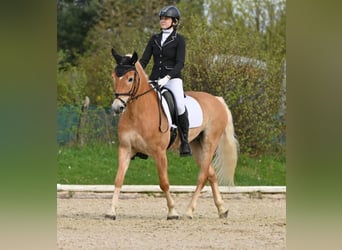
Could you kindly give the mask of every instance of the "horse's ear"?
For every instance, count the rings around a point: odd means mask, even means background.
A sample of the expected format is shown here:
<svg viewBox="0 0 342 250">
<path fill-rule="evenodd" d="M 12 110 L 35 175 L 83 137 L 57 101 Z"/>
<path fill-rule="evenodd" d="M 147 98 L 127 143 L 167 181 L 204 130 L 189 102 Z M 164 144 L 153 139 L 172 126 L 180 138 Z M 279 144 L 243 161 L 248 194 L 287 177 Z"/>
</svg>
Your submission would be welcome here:
<svg viewBox="0 0 342 250">
<path fill-rule="evenodd" d="M 111 52 L 114 58 L 118 64 L 121 62 L 122 58 L 123 57 L 119 55 L 114 49 L 113 47 L 111 50 Z"/>
<path fill-rule="evenodd" d="M 134 51 L 133 55 L 132 56 L 131 61 L 132 65 L 133 65 L 137 62 L 138 58 L 137 52 Z"/>
</svg>

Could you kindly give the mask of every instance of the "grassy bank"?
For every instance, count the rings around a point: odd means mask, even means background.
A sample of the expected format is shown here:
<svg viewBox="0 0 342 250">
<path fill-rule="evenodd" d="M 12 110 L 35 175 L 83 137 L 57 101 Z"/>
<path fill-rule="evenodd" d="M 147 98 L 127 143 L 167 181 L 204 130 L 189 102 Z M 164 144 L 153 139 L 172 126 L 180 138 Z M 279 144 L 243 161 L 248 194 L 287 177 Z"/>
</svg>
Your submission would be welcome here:
<svg viewBox="0 0 342 250">
<path fill-rule="evenodd" d="M 117 168 L 117 145 L 90 145 L 83 147 L 59 147 L 57 155 L 58 168 L 57 175 L 57 183 L 64 184 L 113 184 Z M 265 185 L 275 186 L 278 185 L 286 185 L 285 174 L 286 176 L 285 166 L 286 164 L 285 157 L 264 156 L 256 157 L 250 157 L 243 155 L 239 155 L 238 165 L 236 169 L 235 180 L 235 185 L 240 186 Z M 171 185 L 196 185 L 197 180 L 198 168 L 192 157 L 184 158 L 180 158 L 176 152 L 168 152 L 168 172 Z M 126 175 L 124 184 L 149 185 L 159 185 L 158 176 L 155 164 L 152 158 L 145 160 L 138 158 L 131 161 L 129 168 Z"/>
</svg>

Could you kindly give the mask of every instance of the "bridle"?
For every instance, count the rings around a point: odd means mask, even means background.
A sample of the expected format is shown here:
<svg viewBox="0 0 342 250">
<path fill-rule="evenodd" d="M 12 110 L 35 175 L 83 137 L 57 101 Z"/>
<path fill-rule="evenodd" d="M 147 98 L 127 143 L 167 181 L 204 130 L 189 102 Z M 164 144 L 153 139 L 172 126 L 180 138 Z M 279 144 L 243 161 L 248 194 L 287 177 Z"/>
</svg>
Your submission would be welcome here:
<svg viewBox="0 0 342 250">
<path fill-rule="evenodd" d="M 131 102 L 135 100 L 153 90 L 153 87 L 146 91 L 137 95 L 137 92 L 139 88 L 140 84 L 140 79 L 141 81 L 139 74 L 136 69 L 135 67 L 131 67 L 131 68 L 125 71 L 124 74 L 128 72 L 133 70 L 134 72 L 134 76 L 132 86 L 130 90 L 128 92 L 124 93 L 119 93 L 115 92 L 114 95 L 114 99 L 116 99 L 120 100 L 125 107 Z M 127 96 L 129 97 L 126 102 L 121 98 L 119 97 L 121 96 Z M 115 69 L 115 72 L 118 76 L 117 68 L 117 66 Z"/>
<path fill-rule="evenodd" d="M 158 90 L 156 91 L 160 93 L 156 96 L 159 96 L 158 100 L 159 122 L 159 131 L 163 133 L 167 132 L 168 130 L 169 129 L 163 130 L 161 124 L 162 101 L 160 91 L 158 84 L 156 84 L 156 81 L 151 81 L 152 85 L 150 84 L 151 88 L 137 95 L 137 92 L 139 88 L 141 79 L 139 74 L 136 69 L 134 65 L 125 70 L 120 72 L 118 69 L 119 65 L 115 68 L 115 72 L 117 76 L 122 76 L 128 72 L 133 70 L 134 72 L 134 76 L 132 86 L 130 90 L 128 92 L 124 93 L 119 93 L 115 92 L 114 95 L 114 99 L 118 99 L 124 106 L 126 108 L 128 104 L 132 102 L 142 96 L 153 90 Z M 121 96 L 127 96 L 129 97 L 126 102 L 121 98 L 119 97 Z"/>
</svg>

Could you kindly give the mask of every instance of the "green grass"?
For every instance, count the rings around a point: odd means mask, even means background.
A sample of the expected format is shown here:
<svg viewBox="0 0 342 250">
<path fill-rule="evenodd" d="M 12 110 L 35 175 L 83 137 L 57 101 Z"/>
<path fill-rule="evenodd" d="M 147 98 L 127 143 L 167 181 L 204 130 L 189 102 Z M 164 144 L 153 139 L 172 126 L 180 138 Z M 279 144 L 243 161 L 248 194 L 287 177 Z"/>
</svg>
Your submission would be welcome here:
<svg viewBox="0 0 342 250">
<path fill-rule="evenodd" d="M 284 157 L 265 156 L 253 157 L 249 157 L 244 155 L 240 155 L 239 157 L 237 166 L 235 174 L 235 185 L 244 186 L 253 186 L 251 185 L 260 186 L 286 186 L 286 158 Z"/>
<path fill-rule="evenodd" d="M 83 147 L 72 146 L 74 147 L 60 146 L 58 149 L 57 161 L 58 165 L 57 178 L 57 183 L 64 184 L 113 184 L 117 168 L 117 145 L 102 145 L 90 145 Z M 286 162 L 284 157 L 278 158 L 271 156 L 250 157 L 240 154 L 235 175 L 235 185 L 240 186 L 265 185 L 286 185 L 285 176 L 286 175 L 285 168 Z M 198 172 L 198 168 L 192 157 L 180 158 L 176 152 L 168 152 L 168 172 L 171 185 L 196 185 Z M 138 158 L 131 161 L 130 165 L 126 174 L 124 184 L 147 185 L 159 185 L 157 170 L 153 159 L 150 157 L 146 160 Z"/>
</svg>

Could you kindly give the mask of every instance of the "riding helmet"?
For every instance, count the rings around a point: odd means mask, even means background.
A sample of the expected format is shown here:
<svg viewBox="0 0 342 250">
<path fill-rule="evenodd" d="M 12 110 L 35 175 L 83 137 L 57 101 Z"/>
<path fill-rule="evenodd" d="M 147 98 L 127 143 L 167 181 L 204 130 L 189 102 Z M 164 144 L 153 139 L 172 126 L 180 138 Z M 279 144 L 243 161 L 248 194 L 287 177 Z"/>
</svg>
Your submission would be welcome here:
<svg viewBox="0 0 342 250">
<path fill-rule="evenodd" d="M 180 19 L 180 11 L 174 6 L 169 6 L 162 8 L 160 11 L 159 16 L 160 18 L 164 16 L 165 17 L 170 17 L 174 20 L 175 18 L 178 22 Z"/>
</svg>

